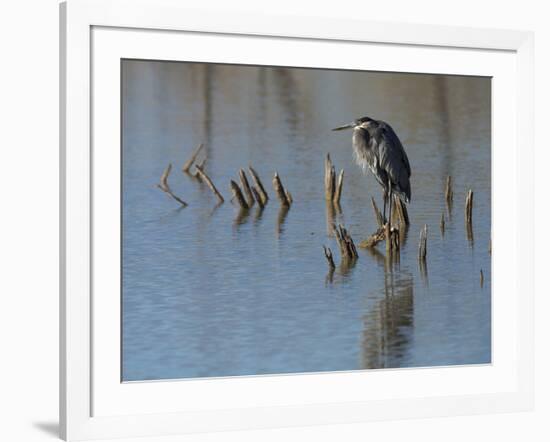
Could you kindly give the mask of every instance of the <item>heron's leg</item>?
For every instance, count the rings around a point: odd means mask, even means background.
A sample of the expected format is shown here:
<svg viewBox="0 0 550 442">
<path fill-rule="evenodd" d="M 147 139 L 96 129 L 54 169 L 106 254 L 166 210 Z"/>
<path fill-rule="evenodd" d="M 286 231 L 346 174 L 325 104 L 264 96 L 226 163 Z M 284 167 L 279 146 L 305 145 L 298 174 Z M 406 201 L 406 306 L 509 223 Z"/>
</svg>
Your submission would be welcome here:
<svg viewBox="0 0 550 442">
<path fill-rule="evenodd" d="M 383 219 L 384 225 L 386 222 L 386 210 L 388 194 L 386 190 L 384 188 L 383 190 Z"/>
<path fill-rule="evenodd" d="M 389 211 L 388 222 L 391 230 L 392 211 L 392 195 L 393 197 L 392 191 L 391 182 L 390 180 L 389 185 L 388 197 Z"/>
</svg>

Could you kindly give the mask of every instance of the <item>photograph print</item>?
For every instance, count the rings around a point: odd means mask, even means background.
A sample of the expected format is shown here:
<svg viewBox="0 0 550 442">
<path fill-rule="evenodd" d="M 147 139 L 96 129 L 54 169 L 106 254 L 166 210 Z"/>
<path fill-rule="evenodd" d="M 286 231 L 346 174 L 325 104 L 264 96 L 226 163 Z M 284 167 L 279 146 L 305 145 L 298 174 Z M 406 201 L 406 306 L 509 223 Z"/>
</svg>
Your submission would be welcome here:
<svg viewBox="0 0 550 442">
<path fill-rule="evenodd" d="M 451 366 L 491 364 L 491 77 L 321 69 L 122 59 L 121 64 L 121 216 L 122 382 Z"/>
</svg>

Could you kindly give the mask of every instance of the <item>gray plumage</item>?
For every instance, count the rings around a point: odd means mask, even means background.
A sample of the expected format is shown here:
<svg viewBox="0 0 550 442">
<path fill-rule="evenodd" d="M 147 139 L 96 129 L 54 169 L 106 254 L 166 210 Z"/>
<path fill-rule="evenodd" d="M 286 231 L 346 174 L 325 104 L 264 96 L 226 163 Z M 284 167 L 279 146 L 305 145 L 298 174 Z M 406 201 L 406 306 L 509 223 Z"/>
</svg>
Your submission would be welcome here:
<svg viewBox="0 0 550 442">
<path fill-rule="evenodd" d="M 356 161 L 364 170 L 368 167 L 384 190 L 385 194 L 396 194 L 405 202 L 411 202 L 411 188 L 410 184 L 411 168 L 407 155 L 398 137 L 392 127 L 384 121 L 379 121 L 366 117 L 362 117 L 349 124 L 338 127 L 332 130 L 341 130 L 353 127 L 353 150 Z"/>
</svg>

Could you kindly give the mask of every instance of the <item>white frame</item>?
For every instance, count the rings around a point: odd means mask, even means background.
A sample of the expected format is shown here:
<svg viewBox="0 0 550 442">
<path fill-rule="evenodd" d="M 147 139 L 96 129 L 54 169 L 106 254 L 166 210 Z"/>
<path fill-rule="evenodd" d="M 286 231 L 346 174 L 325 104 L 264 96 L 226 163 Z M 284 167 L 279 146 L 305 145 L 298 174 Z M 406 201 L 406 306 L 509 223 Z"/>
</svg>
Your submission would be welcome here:
<svg viewBox="0 0 550 442">
<path fill-rule="evenodd" d="M 397 24 L 366 23 L 358 21 L 317 19 L 299 17 L 248 16 L 219 12 L 201 12 L 182 8 L 179 2 L 170 0 L 71 0 L 61 5 L 61 242 L 61 296 L 60 307 L 61 329 L 61 385 L 60 416 L 62 437 L 70 440 L 127 436 L 159 435 L 188 432 L 352 422 L 403 417 L 416 417 L 531 409 L 533 399 L 533 227 L 531 223 L 533 211 L 533 145 L 532 34 L 526 32 L 485 30 Z M 349 41 L 434 47 L 502 50 L 515 52 L 517 71 L 516 132 L 518 136 L 515 147 L 516 235 L 521 231 L 521 241 L 516 237 L 517 272 L 520 276 L 516 290 L 522 296 L 517 308 L 517 387 L 506 392 L 397 400 L 357 401 L 344 400 L 328 404 L 301 404 L 239 409 L 175 411 L 144 415 L 122 415 L 92 416 L 92 387 L 94 379 L 91 356 L 91 236 L 91 158 L 91 87 L 91 26 L 142 29 L 181 30 L 207 33 L 269 36 L 344 42 Z M 517 153 L 521 141 L 521 156 Z"/>
</svg>

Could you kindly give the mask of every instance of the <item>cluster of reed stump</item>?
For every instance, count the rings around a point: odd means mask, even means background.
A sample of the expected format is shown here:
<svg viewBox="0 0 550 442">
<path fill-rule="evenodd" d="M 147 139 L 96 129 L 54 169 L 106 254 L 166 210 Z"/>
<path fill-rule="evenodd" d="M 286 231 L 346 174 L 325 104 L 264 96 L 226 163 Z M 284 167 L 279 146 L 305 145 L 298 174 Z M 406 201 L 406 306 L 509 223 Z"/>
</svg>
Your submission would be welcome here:
<svg viewBox="0 0 550 442">
<path fill-rule="evenodd" d="M 341 224 L 337 224 L 333 221 L 334 213 L 341 213 L 340 201 L 343 193 L 344 169 L 340 170 L 338 174 L 329 154 L 327 154 L 324 163 L 324 186 L 327 211 L 330 215 L 329 232 L 337 241 L 342 265 L 348 267 L 353 265 L 359 257 L 355 244 L 348 230 Z M 398 196 L 394 195 L 391 200 L 391 220 L 386 220 L 376 204 L 375 199 L 371 197 L 371 203 L 378 229 L 366 239 L 357 244 L 361 248 L 375 248 L 380 242 L 385 241 L 387 256 L 398 258 L 406 230 L 411 223 L 406 206 Z M 251 181 L 242 167 L 238 173 L 238 181 L 230 180 L 229 186 L 232 196 L 232 201 L 236 201 L 242 211 L 247 211 L 256 204 L 263 209 L 270 199 L 258 173 L 252 166 L 247 166 Z M 201 161 L 197 161 L 205 145 L 200 144 L 192 153 L 182 167 L 182 172 L 206 184 L 221 204 L 226 201 L 206 171 L 207 158 L 205 154 Z M 278 173 L 275 172 L 271 183 L 282 208 L 289 209 L 293 202 L 293 196 L 284 186 Z M 157 187 L 186 208 L 189 204 L 173 192 L 168 182 L 172 167 L 171 162 L 163 172 Z M 473 241 L 473 226 L 472 222 L 473 204 L 473 192 L 470 188 L 467 193 L 465 205 L 465 223 L 468 240 Z M 420 267 L 425 273 L 426 267 L 428 228 L 426 223 L 421 230 L 418 248 L 418 258 Z M 447 176 L 444 192 L 447 208 L 450 214 L 454 196 L 451 176 Z M 324 254 L 331 272 L 336 266 L 332 250 L 323 244 Z M 443 212 L 440 219 L 440 229 L 443 236 L 445 230 L 445 213 Z M 483 286 L 483 271 L 480 269 L 480 282 Z"/>
<path fill-rule="evenodd" d="M 242 210 L 247 210 L 257 204 L 262 210 L 269 201 L 269 196 L 256 170 L 250 165 L 248 169 L 251 178 L 252 184 L 249 181 L 245 171 L 242 167 L 238 172 L 240 185 L 234 180 L 230 180 L 229 187 L 232 194 L 232 200 L 236 201 L 239 206 Z M 196 161 L 204 147 L 204 144 L 200 144 L 192 153 L 190 157 L 182 167 L 182 172 L 206 184 L 218 200 L 219 204 L 225 203 L 225 199 L 212 180 L 207 173 L 205 168 L 207 159 L 206 154 L 201 161 Z M 283 185 L 279 174 L 275 172 L 272 183 L 275 192 L 282 206 L 288 208 L 290 207 L 293 201 L 292 195 Z M 183 207 L 187 207 L 188 203 L 174 193 L 167 181 L 172 169 L 172 165 L 170 162 L 164 171 L 157 186 L 159 188 L 166 193 Z"/>
</svg>

